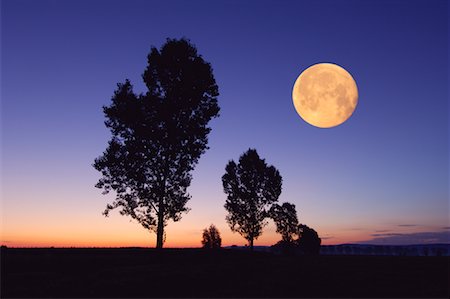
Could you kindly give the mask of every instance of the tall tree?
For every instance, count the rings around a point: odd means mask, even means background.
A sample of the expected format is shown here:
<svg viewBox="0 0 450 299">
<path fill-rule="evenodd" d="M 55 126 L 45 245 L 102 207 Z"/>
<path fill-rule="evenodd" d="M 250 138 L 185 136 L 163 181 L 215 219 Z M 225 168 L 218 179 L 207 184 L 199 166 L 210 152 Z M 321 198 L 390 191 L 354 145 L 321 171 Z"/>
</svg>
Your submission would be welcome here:
<svg viewBox="0 0 450 299">
<path fill-rule="evenodd" d="M 221 239 L 220 234 L 217 228 L 212 224 L 211 224 L 209 228 L 205 228 L 203 232 L 202 242 L 203 248 L 208 249 L 217 249 L 221 247 Z"/>
<path fill-rule="evenodd" d="M 103 215 L 107 216 L 110 210 L 120 207 L 120 214 L 130 216 L 147 229 L 156 232 L 157 236 L 156 248 L 162 248 L 165 236 L 164 229 L 170 219 L 177 221 L 181 219 L 182 213 L 188 211 L 186 204 L 190 197 L 186 190 L 192 180 L 191 172 L 207 148 L 208 135 L 211 130 L 207 123 L 219 115 L 219 107 L 217 102 L 218 90 L 211 66 L 197 52 L 195 46 L 185 39 L 169 39 L 159 50 L 153 46 L 148 56 L 148 65 L 142 77 L 148 91 L 144 94 L 133 93 L 132 84 L 128 80 L 119 85 L 113 96 L 111 105 L 102 107 L 106 118 L 105 123 L 112 133 L 112 137 L 105 152 L 95 160 L 93 166 L 103 174 L 96 187 L 103 189 L 105 194 L 113 190 L 116 194 L 115 202 L 107 205 Z"/>
<path fill-rule="evenodd" d="M 276 232 L 282 234 L 282 241 L 287 242 L 292 242 L 294 235 L 298 234 L 298 222 L 297 213 L 295 207 L 296 205 L 286 202 L 281 205 L 273 204 L 269 212 L 270 217 L 274 220 L 276 227 Z"/>
<path fill-rule="evenodd" d="M 265 220 L 268 215 L 268 211 L 271 205 L 278 200 L 282 187 L 282 178 L 278 170 L 273 166 L 267 164 L 264 159 L 261 159 L 255 149 L 250 149 L 240 156 L 238 165 L 232 159 L 226 166 L 226 171 L 222 178 L 224 191 L 227 195 L 227 199 L 225 204 L 225 208 L 228 212 L 226 219 L 232 231 L 241 234 L 249 243 L 251 250 L 253 250 L 253 242 L 262 234 L 262 229 L 267 223 Z"/>
</svg>

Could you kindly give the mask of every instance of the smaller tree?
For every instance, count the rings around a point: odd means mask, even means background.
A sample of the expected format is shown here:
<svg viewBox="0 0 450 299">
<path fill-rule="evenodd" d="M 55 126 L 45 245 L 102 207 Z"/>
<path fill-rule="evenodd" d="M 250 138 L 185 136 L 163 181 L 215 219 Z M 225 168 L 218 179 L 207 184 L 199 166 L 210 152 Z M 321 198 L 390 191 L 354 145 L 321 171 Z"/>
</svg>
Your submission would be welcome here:
<svg viewBox="0 0 450 299">
<path fill-rule="evenodd" d="M 267 164 L 264 159 L 261 159 L 255 149 L 250 149 L 240 156 L 238 164 L 232 160 L 228 162 L 225 169 L 225 173 L 222 178 L 224 191 L 227 195 L 227 199 L 224 207 L 228 212 L 226 219 L 232 231 L 241 234 L 249 243 L 250 249 L 253 250 L 253 243 L 262 233 L 262 228 L 268 223 L 264 220 L 268 217 L 268 211 L 272 205 L 277 201 L 281 193 L 282 185 L 282 178 L 278 170 L 273 166 Z"/>
<path fill-rule="evenodd" d="M 289 243 L 293 241 L 293 236 L 298 234 L 298 220 L 295 205 L 287 202 L 286 202 L 281 205 L 275 204 L 274 203 L 269 211 L 269 215 L 275 223 L 276 227 L 276 232 L 282 234 L 282 242 L 289 242 Z"/>
<path fill-rule="evenodd" d="M 203 248 L 208 249 L 216 249 L 221 247 L 221 239 L 220 234 L 217 228 L 212 224 L 211 224 L 209 228 L 205 228 L 203 232 L 203 238 L 201 242 L 202 242 Z"/>
<path fill-rule="evenodd" d="M 304 254 L 309 255 L 318 255 L 320 251 L 321 240 L 315 230 L 303 224 L 299 224 L 298 229 L 299 239 L 297 240 L 296 241 L 299 247 L 303 252 Z"/>
</svg>

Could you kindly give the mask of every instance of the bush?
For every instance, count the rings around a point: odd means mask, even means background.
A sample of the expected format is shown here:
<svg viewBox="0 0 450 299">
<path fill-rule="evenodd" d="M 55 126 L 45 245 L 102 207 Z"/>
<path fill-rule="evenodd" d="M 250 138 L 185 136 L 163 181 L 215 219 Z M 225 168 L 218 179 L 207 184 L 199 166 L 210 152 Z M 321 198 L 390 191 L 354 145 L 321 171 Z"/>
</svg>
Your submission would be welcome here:
<svg viewBox="0 0 450 299">
<path fill-rule="evenodd" d="M 203 232 L 203 238 L 201 242 L 203 246 L 203 248 L 208 249 L 217 249 L 221 247 L 221 239 L 220 234 L 217 228 L 212 224 L 211 224 L 209 228 L 205 228 Z"/>
<path fill-rule="evenodd" d="M 295 241 L 299 247 L 302 252 L 307 255 L 317 255 L 321 252 L 320 251 L 321 240 L 315 230 L 305 225 L 301 224 L 299 226 L 299 239 Z"/>
<path fill-rule="evenodd" d="M 282 240 L 271 246 L 271 251 L 277 254 L 288 255 L 316 255 L 320 254 L 321 240 L 315 230 L 305 225 L 301 224 L 298 227 L 298 239 L 290 241 Z"/>
</svg>

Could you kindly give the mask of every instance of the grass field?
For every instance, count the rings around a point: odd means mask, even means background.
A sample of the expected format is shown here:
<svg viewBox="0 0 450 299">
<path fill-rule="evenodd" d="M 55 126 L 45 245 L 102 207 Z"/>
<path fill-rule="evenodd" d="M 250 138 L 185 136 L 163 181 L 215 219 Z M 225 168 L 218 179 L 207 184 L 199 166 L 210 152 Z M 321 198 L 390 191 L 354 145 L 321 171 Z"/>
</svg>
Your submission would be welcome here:
<svg viewBox="0 0 450 299">
<path fill-rule="evenodd" d="M 8 297 L 219 297 L 428 297 L 438 297 L 447 298 L 449 294 L 449 257 L 400 257 L 378 256 L 342 256 L 290 257 L 258 252 L 253 253 L 244 251 L 228 250 L 221 250 L 217 252 L 206 252 L 200 249 L 166 249 L 159 251 L 151 249 L 7 249 L 1 252 L 1 297 Z"/>
</svg>

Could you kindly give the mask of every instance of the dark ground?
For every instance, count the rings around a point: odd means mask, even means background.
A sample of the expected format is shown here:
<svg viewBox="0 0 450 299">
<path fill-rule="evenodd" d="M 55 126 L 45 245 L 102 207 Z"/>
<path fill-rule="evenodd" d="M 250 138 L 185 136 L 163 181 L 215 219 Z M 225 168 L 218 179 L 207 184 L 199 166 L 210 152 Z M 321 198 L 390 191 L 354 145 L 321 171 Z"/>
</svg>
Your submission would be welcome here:
<svg viewBox="0 0 450 299">
<path fill-rule="evenodd" d="M 222 250 L 218 252 L 208 252 L 198 249 L 165 249 L 161 252 L 151 249 L 7 249 L 1 252 L 1 297 L 8 297 L 219 297 L 409 297 L 436 297 L 449 298 L 449 257 L 336 256 L 296 257 L 279 256 L 266 253 L 229 250 Z"/>
</svg>

